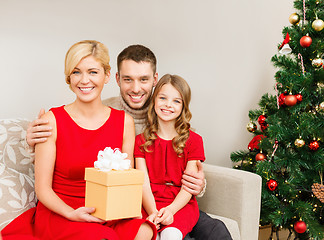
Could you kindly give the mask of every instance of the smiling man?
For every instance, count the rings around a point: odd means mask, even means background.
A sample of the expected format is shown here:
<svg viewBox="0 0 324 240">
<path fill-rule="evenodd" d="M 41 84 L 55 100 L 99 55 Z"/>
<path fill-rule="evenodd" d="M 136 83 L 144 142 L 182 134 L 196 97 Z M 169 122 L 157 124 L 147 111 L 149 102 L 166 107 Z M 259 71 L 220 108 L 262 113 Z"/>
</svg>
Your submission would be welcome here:
<svg viewBox="0 0 324 240">
<path fill-rule="evenodd" d="M 139 45 L 131 45 L 123 50 L 117 57 L 117 68 L 116 79 L 117 83 L 120 88 L 120 96 L 110 98 L 103 100 L 104 104 L 119 110 L 123 110 L 134 118 L 136 135 L 143 131 L 146 123 L 146 117 L 153 89 L 158 80 L 158 74 L 156 71 L 157 60 L 153 52 L 145 46 Z M 224 223 L 219 220 L 211 218 L 205 213 L 200 210 L 200 216 L 198 222 L 191 233 L 184 238 L 186 239 L 205 240 L 228 240 L 232 239 Z M 183 176 L 182 182 L 184 189 L 195 196 L 202 193 L 205 186 L 204 175 L 201 162 L 198 163 L 198 173 L 185 172 Z M 48 136 L 51 134 L 51 130 L 45 121 L 38 118 L 31 123 L 27 131 L 27 142 L 33 149 L 36 143 L 46 141 Z M 43 113 L 43 109 L 39 115 L 40 117 Z"/>
</svg>

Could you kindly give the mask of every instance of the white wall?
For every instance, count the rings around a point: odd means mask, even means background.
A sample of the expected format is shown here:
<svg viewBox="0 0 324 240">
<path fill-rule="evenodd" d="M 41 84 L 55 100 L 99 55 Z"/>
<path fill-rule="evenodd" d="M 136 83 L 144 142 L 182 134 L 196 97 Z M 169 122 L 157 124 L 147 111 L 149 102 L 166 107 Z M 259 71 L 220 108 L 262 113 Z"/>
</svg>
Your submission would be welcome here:
<svg viewBox="0 0 324 240">
<path fill-rule="evenodd" d="M 110 51 L 113 77 L 116 71 L 116 57 L 121 50 L 129 45 L 138 43 L 148 46 L 158 57 L 158 71 L 160 76 L 166 73 L 182 75 L 189 83 L 193 93 L 191 108 L 193 114 L 192 125 L 204 138 L 207 162 L 228 167 L 232 165 L 229 157 L 231 152 L 245 148 L 252 137 L 246 130 L 246 125 L 249 121 L 248 110 L 256 108 L 261 96 L 267 92 L 273 93 L 275 71 L 269 59 L 277 52 L 277 44 L 283 40 L 281 33 L 284 26 L 289 25 L 288 17 L 293 11 L 293 1 L 271 0 L 233 0 L 229 1 L 213 0 L 100 0 L 55 0 L 0 0 L 0 67 L 1 71 L 0 110 L 0 118 L 10 118 L 21 117 L 33 119 L 41 107 L 46 109 L 73 101 L 73 94 L 65 83 L 63 71 L 65 53 L 72 44 L 82 39 L 96 39 L 107 45 Z M 114 77 L 103 92 L 103 98 L 117 95 L 119 91 Z"/>
</svg>

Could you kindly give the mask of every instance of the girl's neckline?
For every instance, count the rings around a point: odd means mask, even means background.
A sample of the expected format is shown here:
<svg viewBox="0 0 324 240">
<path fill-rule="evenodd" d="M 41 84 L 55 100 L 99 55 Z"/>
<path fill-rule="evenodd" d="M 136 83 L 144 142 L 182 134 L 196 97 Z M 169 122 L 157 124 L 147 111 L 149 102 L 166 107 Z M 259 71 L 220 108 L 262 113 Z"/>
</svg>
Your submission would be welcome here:
<svg viewBox="0 0 324 240">
<path fill-rule="evenodd" d="M 156 133 L 155 133 L 158 138 L 164 141 L 172 141 L 174 139 L 166 139 L 161 137 Z"/>
<path fill-rule="evenodd" d="M 65 107 L 65 105 L 62 106 L 62 107 L 64 111 L 72 122 L 79 128 L 83 130 L 90 131 L 95 131 L 99 130 L 105 126 L 109 120 L 113 110 L 112 109 L 111 107 L 110 110 L 111 108 L 110 113 L 108 117 L 102 125 L 95 129 L 88 129 L 81 126 L 77 123 L 75 121 L 66 110 Z"/>
</svg>

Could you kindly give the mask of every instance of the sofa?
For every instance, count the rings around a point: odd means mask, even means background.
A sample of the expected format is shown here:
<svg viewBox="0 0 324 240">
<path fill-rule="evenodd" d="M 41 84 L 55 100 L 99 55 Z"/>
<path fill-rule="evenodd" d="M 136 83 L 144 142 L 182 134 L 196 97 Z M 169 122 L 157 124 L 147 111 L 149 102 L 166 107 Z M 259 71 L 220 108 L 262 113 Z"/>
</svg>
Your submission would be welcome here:
<svg viewBox="0 0 324 240">
<path fill-rule="evenodd" d="M 231 235 L 234 240 L 258 240 L 261 192 L 261 178 L 257 175 L 249 172 L 217 166 L 205 163 L 204 167 L 207 183 L 206 191 L 203 197 L 198 198 L 199 208 L 213 217 L 222 220 L 230 231 Z M 37 199 L 34 190 L 34 167 L 30 153 L 26 151 L 25 144 L 26 130 L 30 121 L 26 119 L 20 119 L 0 119 L 0 231 L 13 219 L 20 214 L 36 205 Z"/>
</svg>

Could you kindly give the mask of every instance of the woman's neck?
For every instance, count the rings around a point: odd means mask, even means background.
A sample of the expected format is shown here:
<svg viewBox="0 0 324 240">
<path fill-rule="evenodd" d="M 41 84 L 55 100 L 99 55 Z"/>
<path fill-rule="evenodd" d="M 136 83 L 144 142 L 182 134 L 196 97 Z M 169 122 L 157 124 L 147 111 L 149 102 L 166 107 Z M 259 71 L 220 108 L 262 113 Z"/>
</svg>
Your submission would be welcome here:
<svg viewBox="0 0 324 240">
<path fill-rule="evenodd" d="M 74 121 L 80 126 L 87 129 L 96 129 L 103 125 L 104 123 L 108 118 L 110 114 L 109 108 L 104 105 L 103 105 L 101 101 L 95 101 L 90 103 L 86 103 L 77 100 L 72 103 L 68 105 L 65 106 L 65 109 L 69 114 Z"/>
</svg>

